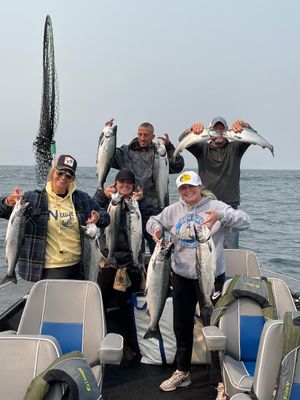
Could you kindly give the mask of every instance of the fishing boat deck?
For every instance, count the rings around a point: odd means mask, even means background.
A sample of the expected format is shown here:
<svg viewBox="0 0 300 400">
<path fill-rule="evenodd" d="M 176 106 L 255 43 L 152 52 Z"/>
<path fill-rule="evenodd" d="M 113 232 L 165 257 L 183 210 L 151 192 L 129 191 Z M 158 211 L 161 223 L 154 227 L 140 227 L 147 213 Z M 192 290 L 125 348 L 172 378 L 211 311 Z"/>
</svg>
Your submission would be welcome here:
<svg viewBox="0 0 300 400">
<path fill-rule="evenodd" d="M 209 384 L 209 365 L 193 365 L 191 369 L 192 385 L 187 388 L 180 388 L 171 392 L 162 392 L 159 388 L 160 383 L 164 380 L 170 377 L 175 368 L 172 364 L 167 366 L 143 364 L 138 359 L 128 365 L 106 365 L 105 369 L 103 387 L 103 398 L 111 400 L 141 400 L 161 400 L 178 399 L 183 400 L 187 399 L 192 400 L 201 398 L 206 400 L 215 399 L 217 394 L 216 388 Z M 30 289 L 33 284 L 22 280 L 18 280 L 18 285 L 6 284 L 1 286 L 0 309 L 0 332 L 11 329 L 16 330 L 26 301 L 23 296 L 29 293 Z M 293 286 L 294 291 L 299 290 L 299 282 L 288 279 L 289 287 Z M 299 310 L 300 302 L 298 298 L 296 304 Z M 273 275 L 269 273 L 265 275 Z"/>
<path fill-rule="evenodd" d="M 159 389 L 160 383 L 171 376 L 174 371 L 174 366 L 164 366 L 143 364 L 136 362 L 127 366 L 106 366 L 105 369 L 103 389 L 103 398 L 111 400 L 137 400 L 141 399 L 146 400 L 161 399 L 166 400 L 177 399 L 184 400 L 203 399 L 208 400 L 216 398 L 217 392 L 215 388 L 208 384 L 209 380 L 209 366 L 202 365 L 192 366 L 191 370 L 192 384 L 189 388 L 179 388 L 175 391 L 169 392 L 164 392 Z"/>
<path fill-rule="evenodd" d="M 162 392 L 159 388 L 160 383 L 171 376 L 175 369 L 173 365 L 162 366 L 160 365 L 152 365 L 140 363 L 139 357 L 128 365 L 106 365 L 105 369 L 103 387 L 103 398 L 111 400 L 137 400 L 141 399 L 146 400 L 161 399 L 166 400 L 179 398 L 182 400 L 188 399 L 190 400 L 202 398 L 208 400 L 216 398 L 217 391 L 213 386 L 209 385 L 209 365 L 194 365 L 191 370 L 192 380 L 192 385 L 187 388 L 180 388 L 172 392 Z M 17 285 L 11 284 L 1 286 L 1 294 L 0 331 L 13 329 L 17 329 L 24 306 L 26 300 L 21 297 L 27 294 L 33 284 L 19 280 Z"/>
</svg>

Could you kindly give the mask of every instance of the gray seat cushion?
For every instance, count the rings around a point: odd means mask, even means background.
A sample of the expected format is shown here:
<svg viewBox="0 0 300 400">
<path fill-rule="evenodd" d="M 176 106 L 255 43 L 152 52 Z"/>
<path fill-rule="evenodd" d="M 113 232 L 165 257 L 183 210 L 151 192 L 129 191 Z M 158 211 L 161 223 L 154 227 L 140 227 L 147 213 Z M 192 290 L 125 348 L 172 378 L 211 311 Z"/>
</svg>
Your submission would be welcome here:
<svg viewBox="0 0 300 400">
<path fill-rule="evenodd" d="M 7 335 L 0 335 L 0 374 L 1 378 L 0 389 L 0 399 L 15 400 L 23 399 L 28 387 L 33 379 L 43 371 L 62 354 L 59 346 L 55 339 L 50 337 L 45 336 Z M 62 396 L 62 389 L 60 385 L 55 385 L 47 395 L 47 400 L 59 400 Z"/>
<path fill-rule="evenodd" d="M 42 280 L 34 285 L 29 294 L 19 326 L 18 330 L 18 334 L 44 334 L 54 336 L 60 344 L 63 354 L 75 350 L 81 351 L 90 365 L 94 365 L 99 363 L 98 350 L 106 332 L 104 312 L 102 302 L 101 292 L 97 284 L 88 281 L 56 280 Z"/>
<path fill-rule="evenodd" d="M 250 250 L 242 249 L 224 249 L 224 252 L 226 269 L 225 273 L 227 278 L 231 278 L 236 275 L 241 275 L 255 277 L 261 277 L 261 272 L 259 262 L 254 252 Z"/>
<path fill-rule="evenodd" d="M 261 307 L 251 298 L 246 297 L 238 299 L 230 305 L 220 320 L 219 327 L 225 334 L 227 338 L 226 347 L 222 364 L 222 372 L 227 394 L 231 397 L 237 393 L 251 390 L 252 383 L 256 383 L 256 375 L 258 372 L 256 363 L 259 353 L 261 336 L 264 328 L 265 322 Z M 273 277 L 271 280 L 278 316 L 278 318 L 283 318 L 285 311 L 295 311 L 295 306 L 287 285 L 281 280 Z M 225 287 L 229 284 L 226 282 Z"/>
</svg>

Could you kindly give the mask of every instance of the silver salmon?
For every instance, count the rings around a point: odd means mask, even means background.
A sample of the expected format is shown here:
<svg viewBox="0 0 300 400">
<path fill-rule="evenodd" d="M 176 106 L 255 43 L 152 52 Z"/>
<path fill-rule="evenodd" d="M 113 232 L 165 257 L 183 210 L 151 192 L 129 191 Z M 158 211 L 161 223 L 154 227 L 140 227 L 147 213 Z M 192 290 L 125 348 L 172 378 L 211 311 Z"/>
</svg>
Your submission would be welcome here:
<svg viewBox="0 0 300 400">
<path fill-rule="evenodd" d="M 263 148 L 268 148 L 274 157 L 274 147 L 255 131 L 251 129 L 247 128 L 243 128 L 242 132 L 235 132 L 232 130 L 228 130 L 223 133 L 223 137 L 233 140 L 243 142 L 261 146 Z"/>
<path fill-rule="evenodd" d="M 169 166 L 169 162 L 167 152 L 164 143 L 162 139 L 158 139 L 158 142 L 154 145 L 156 145 L 156 151 L 154 157 L 154 161 L 153 174 L 155 185 L 157 197 L 159 202 L 159 206 L 161 209 L 165 207 L 165 198 L 168 191 Z"/>
<path fill-rule="evenodd" d="M 100 229 L 94 224 L 89 224 L 86 226 L 81 226 L 83 234 L 84 240 L 83 257 L 84 279 L 92 281 L 97 282 L 97 279 L 99 271 L 99 267 L 101 256 L 99 240 L 100 233 Z"/>
<path fill-rule="evenodd" d="M 204 129 L 202 133 L 200 134 L 194 134 L 192 131 L 182 134 L 179 139 L 180 140 L 173 154 L 173 157 L 177 157 L 175 156 L 180 153 L 185 149 L 197 143 L 200 143 L 209 140 L 210 138 L 209 132 L 212 131 L 209 129 Z"/>
<path fill-rule="evenodd" d="M 132 260 L 132 266 L 138 268 L 139 268 L 139 257 L 141 250 L 143 234 L 142 231 L 142 219 L 138 203 L 133 197 L 128 198 L 124 200 L 126 204 L 128 209 L 126 212 L 126 229 L 129 246 L 130 251 Z"/>
<path fill-rule="evenodd" d="M 103 130 L 99 138 L 98 147 L 97 157 L 96 162 L 96 174 L 98 178 L 98 187 L 103 189 L 103 186 L 105 182 L 110 169 L 114 159 L 116 148 L 116 141 L 117 125 L 113 126 L 113 127 L 106 125 Z"/>
<path fill-rule="evenodd" d="M 204 308 L 211 312 L 213 307 L 211 300 L 211 296 L 214 291 L 214 286 L 216 266 L 216 252 L 213 240 L 211 238 L 211 232 L 209 228 L 205 225 L 195 225 L 195 231 L 196 237 L 198 244 L 196 251 L 197 262 L 196 265 L 196 270 L 200 292 L 203 296 L 204 304 L 200 305 L 201 310 Z"/>
<path fill-rule="evenodd" d="M 157 244 L 149 262 L 146 281 L 146 293 L 148 312 L 150 316 L 150 324 L 148 329 L 144 336 L 145 339 L 151 338 L 155 338 L 162 341 L 162 336 L 159 327 L 159 321 L 163 311 L 168 293 L 171 268 L 171 261 L 170 257 L 173 246 L 173 242 L 169 242 L 166 244 L 162 241 Z"/>
<path fill-rule="evenodd" d="M 15 271 L 24 237 L 25 225 L 25 212 L 29 203 L 27 202 L 23 202 L 21 198 L 20 200 L 17 200 L 9 219 L 6 233 L 5 244 L 5 258 L 8 265 L 7 273 L 3 279 L 1 284 L 8 282 L 12 282 L 17 283 L 16 273 Z"/>
<path fill-rule="evenodd" d="M 118 239 L 119 230 L 121 219 L 121 210 L 123 197 L 117 193 L 112 195 L 112 198 L 107 210 L 107 211 L 110 216 L 110 223 L 105 229 L 106 240 L 106 244 L 108 248 L 108 253 L 107 260 L 110 262 L 115 262 L 115 258 L 114 255 L 116 246 Z"/>
</svg>

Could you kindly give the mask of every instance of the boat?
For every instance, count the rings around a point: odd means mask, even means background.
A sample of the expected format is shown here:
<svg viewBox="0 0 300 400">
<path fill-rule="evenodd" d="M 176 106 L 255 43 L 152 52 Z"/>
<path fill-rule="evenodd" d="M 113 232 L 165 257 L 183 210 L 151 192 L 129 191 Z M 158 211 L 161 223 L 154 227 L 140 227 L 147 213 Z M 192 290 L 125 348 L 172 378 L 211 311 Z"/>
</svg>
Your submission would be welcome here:
<svg viewBox="0 0 300 400">
<path fill-rule="evenodd" d="M 142 355 L 138 355 L 131 363 L 121 363 L 121 365 L 105 365 L 104 378 L 102 388 L 102 394 L 104 399 L 113 400 L 125 400 L 134 398 L 143 400 L 164 398 L 164 400 L 178 397 L 191 400 L 200 398 L 207 399 L 215 399 L 217 392 L 215 388 L 209 384 L 209 364 L 204 364 L 192 365 L 191 371 L 192 379 L 192 386 L 188 388 L 183 388 L 179 389 L 175 392 L 166 393 L 159 390 L 159 385 L 163 380 L 168 378 L 174 370 L 174 365 L 153 365 L 140 362 Z M 0 335 L 7 331 L 17 331 L 22 314 L 30 291 L 34 285 L 29 282 L 25 282 L 20 279 L 17 285 L 19 296 L 12 296 L 16 291 L 16 286 L 9 283 L 0 286 L 0 295 L 4 298 L 11 298 L 11 304 L 6 304 L 4 308 L 0 309 Z M 229 278 L 237 273 L 255 276 L 259 273 L 260 266 L 256 256 L 251 250 L 225 250 L 226 262 L 227 267 L 226 274 Z M 292 278 L 271 272 L 273 271 L 262 271 L 268 277 L 280 276 L 282 280 L 288 283 L 290 291 L 295 303 L 297 309 L 300 309 L 300 282 Z"/>
</svg>

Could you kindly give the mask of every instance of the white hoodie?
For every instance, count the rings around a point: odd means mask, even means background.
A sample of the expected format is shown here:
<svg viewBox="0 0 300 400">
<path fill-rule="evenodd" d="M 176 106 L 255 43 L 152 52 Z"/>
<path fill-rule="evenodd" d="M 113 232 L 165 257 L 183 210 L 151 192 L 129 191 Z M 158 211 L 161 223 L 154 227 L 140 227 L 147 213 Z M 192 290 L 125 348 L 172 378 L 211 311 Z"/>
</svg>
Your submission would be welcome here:
<svg viewBox="0 0 300 400">
<path fill-rule="evenodd" d="M 206 212 L 210 210 L 218 211 L 219 219 L 213 226 L 211 230 L 211 236 L 214 242 L 216 249 L 217 262 L 216 277 L 225 272 L 225 262 L 223 249 L 224 233 L 224 227 L 231 227 L 239 230 L 243 230 L 248 228 L 250 224 L 250 216 L 241 210 L 236 210 L 227 204 L 217 200 L 213 200 L 207 197 L 203 197 L 196 206 L 189 206 L 181 199 L 177 202 L 165 208 L 159 215 L 151 216 L 147 223 L 146 229 L 151 236 L 156 228 L 160 228 L 162 232 L 167 231 L 171 234 L 175 246 L 172 256 L 172 268 L 175 273 L 183 277 L 190 279 L 197 279 L 196 268 L 196 248 L 198 243 L 195 237 L 194 225 L 201 225 L 207 218 Z"/>
</svg>

